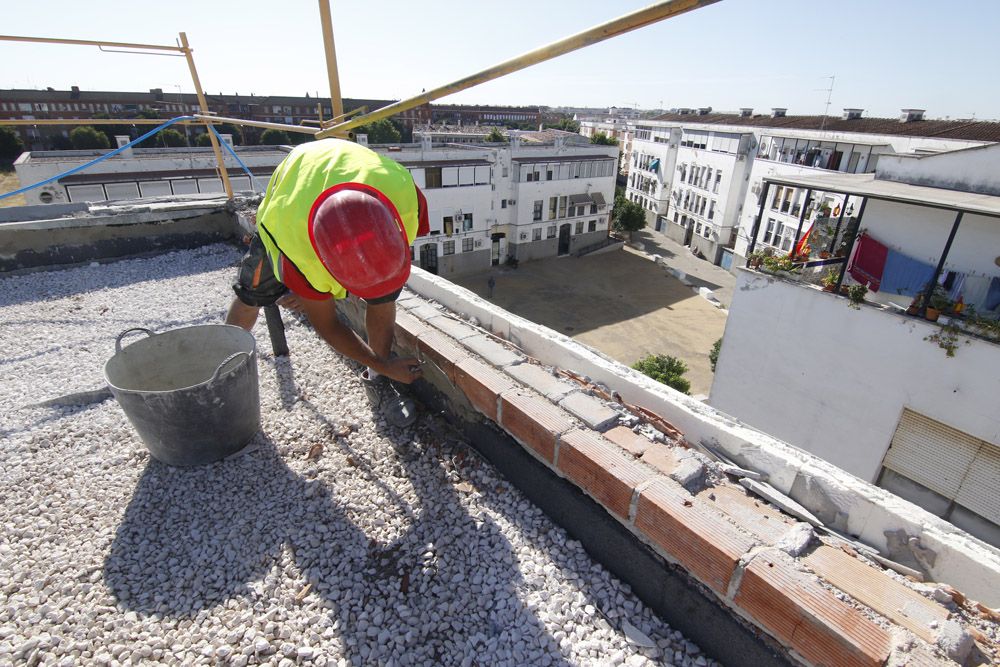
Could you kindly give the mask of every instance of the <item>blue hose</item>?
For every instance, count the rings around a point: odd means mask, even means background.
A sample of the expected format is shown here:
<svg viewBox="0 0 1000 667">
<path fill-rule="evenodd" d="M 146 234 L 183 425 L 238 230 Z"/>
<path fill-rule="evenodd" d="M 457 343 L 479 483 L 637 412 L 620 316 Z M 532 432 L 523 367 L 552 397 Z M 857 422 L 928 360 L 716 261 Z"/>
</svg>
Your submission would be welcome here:
<svg viewBox="0 0 1000 667">
<path fill-rule="evenodd" d="M 238 156 L 232 147 L 228 143 L 224 141 L 222 137 L 216 129 L 211 124 L 209 127 L 210 131 L 214 133 L 217 138 L 219 143 L 228 151 L 248 176 L 250 180 L 252 188 L 254 192 L 258 191 L 257 183 L 251 171 L 243 161 Z"/>
<path fill-rule="evenodd" d="M 82 171 L 116 155 L 154 135 L 164 129 L 184 120 L 196 120 L 195 116 L 178 116 L 153 129 L 127 144 L 82 165 L 72 168 L 67 171 L 34 184 L 26 186 L 8 193 L 0 194 L 0 200 L 15 196 L 58 180 L 65 177 Z M 236 155 L 232 148 L 222 141 L 214 127 L 209 126 L 219 139 L 222 144 L 226 147 L 244 170 L 250 177 L 255 190 L 256 186 L 250 171 L 246 166 Z"/>
</svg>

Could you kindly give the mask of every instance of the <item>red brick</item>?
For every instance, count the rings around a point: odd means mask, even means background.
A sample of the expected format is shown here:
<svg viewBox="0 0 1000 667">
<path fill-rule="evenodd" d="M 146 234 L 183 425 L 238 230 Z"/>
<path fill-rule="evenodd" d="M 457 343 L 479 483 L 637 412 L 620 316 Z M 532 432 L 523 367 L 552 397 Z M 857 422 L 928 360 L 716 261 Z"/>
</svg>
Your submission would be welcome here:
<svg viewBox="0 0 1000 667">
<path fill-rule="evenodd" d="M 653 444 L 648 438 L 637 434 L 627 427 L 622 426 L 618 426 L 604 433 L 604 437 L 611 441 L 634 456 L 639 457 Z"/>
<path fill-rule="evenodd" d="M 497 398 L 499 394 L 515 387 L 515 383 L 503 373 L 473 358 L 466 358 L 455 365 L 455 383 L 478 410 L 495 422 L 497 421 Z"/>
<path fill-rule="evenodd" d="M 398 346 L 409 352 L 415 353 L 417 349 L 417 338 L 420 333 L 429 330 L 428 326 L 405 311 L 397 311 L 395 325 L 395 339 Z"/>
<path fill-rule="evenodd" d="M 558 468 L 572 481 L 586 491 L 611 512 L 627 521 L 634 489 L 641 483 L 653 475 L 619 453 L 612 444 L 593 431 L 576 429 L 560 436 L 559 445 Z"/>
<path fill-rule="evenodd" d="M 944 607 L 912 590 L 890 577 L 883 571 L 870 566 L 841 550 L 823 545 L 802 561 L 806 566 L 822 578 L 894 622 L 908 629 L 922 639 L 933 644 L 936 639 L 935 627 L 948 618 L 949 612 Z"/>
<path fill-rule="evenodd" d="M 741 527 L 765 543 L 771 545 L 782 539 L 795 522 L 764 502 L 749 496 L 743 487 L 735 487 L 727 485 L 721 485 L 703 490 L 697 495 L 706 505 L 715 507 L 730 517 Z"/>
<path fill-rule="evenodd" d="M 571 429 L 574 425 L 570 415 L 539 395 L 523 389 L 514 389 L 501 394 L 501 405 L 500 424 L 509 433 L 524 445 L 532 449 L 550 463 L 553 462 L 557 436 Z"/>
<path fill-rule="evenodd" d="M 642 455 L 641 460 L 648 465 L 665 475 L 672 473 L 677 468 L 677 461 L 672 449 L 666 445 L 661 443 L 651 443 L 651 445 Z"/>
<path fill-rule="evenodd" d="M 674 559 L 691 574 L 721 595 L 726 595 L 730 580 L 739 560 L 755 543 L 750 537 L 741 533 L 725 519 L 704 506 L 678 486 L 666 481 L 658 481 L 641 492 L 634 526 Z"/>
<path fill-rule="evenodd" d="M 891 649 L 889 633 L 867 618 L 858 610 L 839 600 L 813 577 L 797 570 L 793 562 L 782 554 L 764 553 L 754 558 L 746 569 L 734 600 L 754 621 L 781 643 L 797 652 L 810 663 L 832 667 L 880 667 L 888 657 Z"/>
<path fill-rule="evenodd" d="M 443 371 L 453 384 L 455 381 L 454 369 L 457 363 L 468 357 L 468 353 L 463 348 L 446 336 L 429 328 L 418 335 L 418 348 L 422 354 L 429 359 Z"/>
</svg>

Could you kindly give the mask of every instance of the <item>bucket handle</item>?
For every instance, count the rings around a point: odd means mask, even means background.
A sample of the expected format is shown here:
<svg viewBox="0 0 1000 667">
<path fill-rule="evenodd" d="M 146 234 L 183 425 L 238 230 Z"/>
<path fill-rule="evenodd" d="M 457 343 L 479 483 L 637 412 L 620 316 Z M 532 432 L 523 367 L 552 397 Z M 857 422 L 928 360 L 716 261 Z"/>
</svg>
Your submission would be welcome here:
<svg viewBox="0 0 1000 667">
<path fill-rule="evenodd" d="M 121 332 L 117 337 L 115 341 L 115 347 L 116 353 L 120 353 L 122 349 L 121 341 L 129 333 L 138 331 L 146 333 L 150 337 L 155 335 L 154 332 L 148 329 L 140 327 L 134 327 Z"/>
<path fill-rule="evenodd" d="M 209 380 L 211 382 L 217 380 L 225 366 L 234 360 L 244 355 L 250 357 L 251 352 L 239 351 L 230 355 L 221 362 Z"/>
</svg>

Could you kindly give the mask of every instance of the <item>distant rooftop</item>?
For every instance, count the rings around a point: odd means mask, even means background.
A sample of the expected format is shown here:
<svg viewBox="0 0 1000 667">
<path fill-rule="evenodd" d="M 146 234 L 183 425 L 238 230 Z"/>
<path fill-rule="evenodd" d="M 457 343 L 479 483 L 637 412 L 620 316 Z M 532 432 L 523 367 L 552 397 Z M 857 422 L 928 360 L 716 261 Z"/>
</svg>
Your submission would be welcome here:
<svg viewBox="0 0 1000 667">
<path fill-rule="evenodd" d="M 897 118 L 885 118 L 863 117 L 846 120 L 837 116 L 806 115 L 798 116 L 787 115 L 775 117 L 770 114 L 747 115 L 720 113 L 709 113 L 705 115 L 694 113 L 668 113 L 650 120 L 694 124 L 726 125 L 798 130 L 823 130 L 833 132 L 845 132 L 968 140 L 969 141 L 1000 142 L 1000 122 L 965 120 L 917 120 L 902 122 Z"/>
</svg>

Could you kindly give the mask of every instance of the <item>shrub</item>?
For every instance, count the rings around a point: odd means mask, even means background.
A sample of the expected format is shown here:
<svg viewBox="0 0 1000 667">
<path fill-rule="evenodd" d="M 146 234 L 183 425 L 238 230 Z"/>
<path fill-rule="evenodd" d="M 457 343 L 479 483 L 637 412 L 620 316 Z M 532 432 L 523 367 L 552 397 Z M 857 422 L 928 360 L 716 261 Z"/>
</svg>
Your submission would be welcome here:
<svg viewBox="0 0 1000 667">
<path fill-rule="evenodd" d="M 74 149 L 80 150 L 87 149 L 106 149 L 110 147 L 110 142 L 105 134 L 97 130 L 91 126 L 83 126 L 73 129 L 70 133 L 70 141 Z"/>
<path fill-rule="evenodd" d="M 720 338 L 714 343 L 709 355 L 710 364 L 712 372 L 714 373 L 716 369 L 716 366 L 721 348 L 722 338 Z"/>
<path fill-rule="evenodd" d="M 291 143 L 288 134 L 282 130 L 268 129 L 262 133 L 260 143 L 263 145 L 286 145 Z"/>
<path fill-rule="evenodd" d="M 184 135 L 178 131 L 170 128 L 162 130 L 159 134 L 159 138 L 160 144 L 164 147 L 183 147 L 187 146 L 187 141 Z"/>
<path fill-rule="evenodd" d="M 681 376 L 689 369 L 684 362 L 674 357 L 665 355 L 650 355 L 634 363 L 631 368 L 639 371 L 657 381 L 667 385 L 685 394 L 689 393 L 690 387 L 690 382 Z"/>
</svg>

